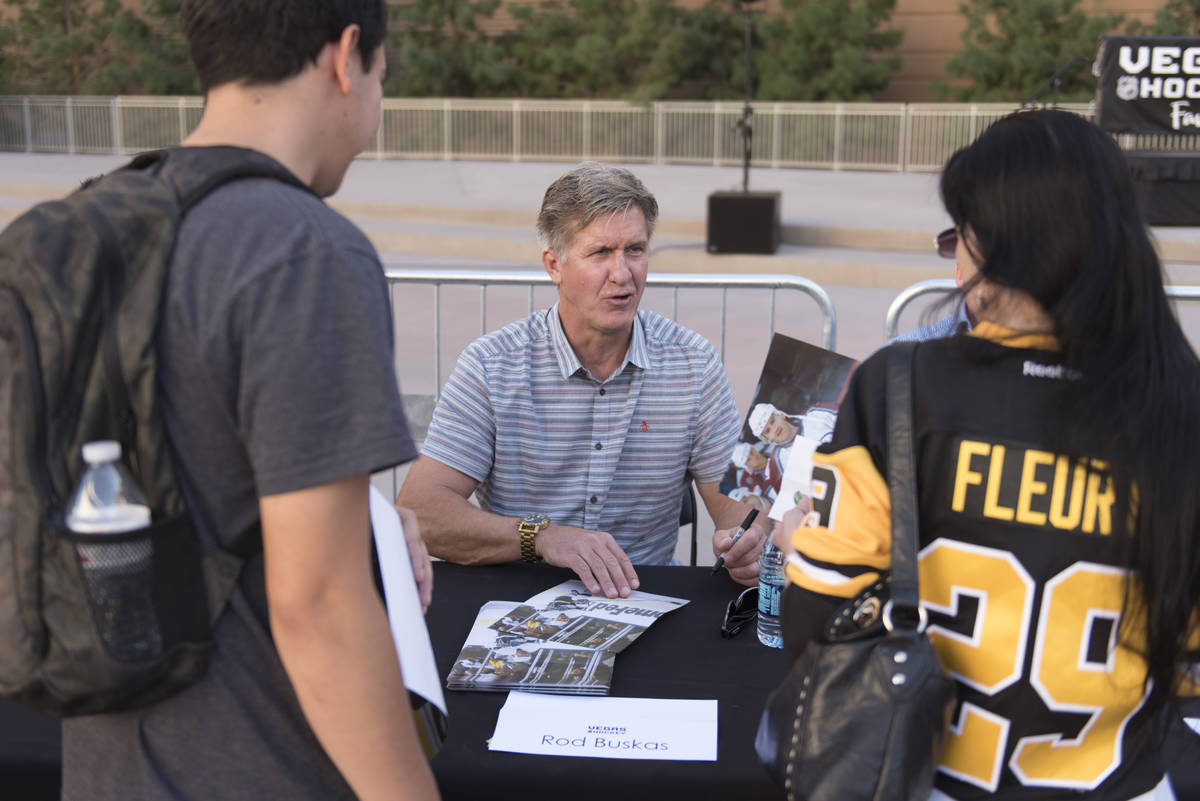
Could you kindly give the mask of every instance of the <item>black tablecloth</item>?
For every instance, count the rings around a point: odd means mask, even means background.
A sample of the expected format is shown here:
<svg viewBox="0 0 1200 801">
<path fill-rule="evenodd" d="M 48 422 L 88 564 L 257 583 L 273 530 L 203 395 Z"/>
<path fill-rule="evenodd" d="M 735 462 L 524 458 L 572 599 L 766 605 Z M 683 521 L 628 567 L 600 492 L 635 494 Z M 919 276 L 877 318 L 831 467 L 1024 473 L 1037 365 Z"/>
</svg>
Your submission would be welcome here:
<svg viewBox="0 0 1200 801">
<path fill-rule="evenodd" d="M 432 763 L 444 800 L 493 797 L 618 801 L 673 798 L 735 798 L 741 801 L 782 798 L 758 763 L 753 750 L 753 738 L 766 695 L 783 678 L 783 652 L 760 645 L 751 626 L 734 639 L 722 639 L 719 629 L 726 604 L 742 589 L 724 574 L 712 576 L 708 567 L 638 567 L 642 591 L 687 598 L 691 603 L 656 620 L 647 632 L 616 658 L 610 696 L 699 699 L 718 699 L 718 762 L 699 762 L 551 757 L 488 751 L 487 743 L 507 694 L 494 692 L 446 692 L 450 716 L 448 740 Z M 521 601 L 574 576 L 570 571 L 547 566 L 509 565 L 473 567 L 436 563 L 434 597 L 427 618 L 440 676 L 446 677 L 480 607 L 488 600 Z"/>
</svg>

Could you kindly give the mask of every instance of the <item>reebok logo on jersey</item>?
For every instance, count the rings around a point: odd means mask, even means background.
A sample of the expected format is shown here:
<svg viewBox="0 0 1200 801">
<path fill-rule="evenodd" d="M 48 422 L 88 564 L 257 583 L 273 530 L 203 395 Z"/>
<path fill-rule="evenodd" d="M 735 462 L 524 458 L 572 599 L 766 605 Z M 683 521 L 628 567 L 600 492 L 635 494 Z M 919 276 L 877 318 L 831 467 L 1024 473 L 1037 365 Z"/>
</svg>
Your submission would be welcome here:
<svg viewBox="0 0 1200 801">
<path fill-rule="evenodd" d="M 1059 380 L 1066 379 L 1076 380 L 1081 376 L 1077 370 L 1069 369 L 1062 365 L 1052 365 L 1039 363 L 1026 359 L 1023 363 L 1022 375 L 1028 377 L 1047 378 Z"/>
</svg>

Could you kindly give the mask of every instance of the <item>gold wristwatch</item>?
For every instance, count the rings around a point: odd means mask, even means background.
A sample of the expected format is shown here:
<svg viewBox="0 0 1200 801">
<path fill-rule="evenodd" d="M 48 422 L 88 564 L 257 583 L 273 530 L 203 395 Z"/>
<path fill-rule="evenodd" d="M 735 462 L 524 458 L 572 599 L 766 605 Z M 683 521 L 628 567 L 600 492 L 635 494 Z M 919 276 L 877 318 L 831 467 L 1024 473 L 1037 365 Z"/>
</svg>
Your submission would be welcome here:
<svg viewBox="0 0 1200 801">
<path fill-rule="evenodd" d="M 535 565 L 543 560 L 537 555 L 534 544 L 536 535 L 550 524 L 550 518 L 544 513 L 529 513 L 522 517 L 518 525 L 518 530 L 520 538 L 520 549 L 522 561 Z"/>
</svg>

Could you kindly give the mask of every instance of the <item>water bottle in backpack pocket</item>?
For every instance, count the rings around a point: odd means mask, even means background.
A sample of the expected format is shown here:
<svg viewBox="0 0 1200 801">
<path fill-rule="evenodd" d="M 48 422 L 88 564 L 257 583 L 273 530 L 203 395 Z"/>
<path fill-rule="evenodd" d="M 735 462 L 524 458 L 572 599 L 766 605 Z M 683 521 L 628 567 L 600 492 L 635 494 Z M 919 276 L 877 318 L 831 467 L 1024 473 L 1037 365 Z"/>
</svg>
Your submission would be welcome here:
<svg viewBox="0 0 1200 801">
<path fill-rule="evenodd" d="M 74 535 L 88 600 L 101 641 L 112 657 L 120 662 L 134 662 L 157 658 L 162 653 L 163 639 L 152 596 L 154 577 L 153 541 L 149 537 L 151 511 L 140 488 L 120 461 L 121 447 L 115 440 L 85 443 L 81 451 L 88 468 L 73 496 L 66 515 L 66 526 Z"/>
<path fill-rule="evenodd" d="M 0 695 L 58 717 L 134 709 L 178 693 L 203 675 L 216 621 L 236 586 L 243 560 L 262 553 L 256 526 L 232 533 L 229 547 L 201 536 L 187 506 L 160 405 L 156 334 L 175 236 L 184 213 L 216 187 L 242 178 L 271 178 L 303 187 L 295 176 L 267 156 L 238 147 L 178 148 L 145 154 L 63 198 L 36 205 L 0 230 Z M 113 445 L 93 447 L 99 440 L 119 441 L 122 454 L 112 454 Z M 86 442 L 92 472 L 78 457 Z"/>
</svg>

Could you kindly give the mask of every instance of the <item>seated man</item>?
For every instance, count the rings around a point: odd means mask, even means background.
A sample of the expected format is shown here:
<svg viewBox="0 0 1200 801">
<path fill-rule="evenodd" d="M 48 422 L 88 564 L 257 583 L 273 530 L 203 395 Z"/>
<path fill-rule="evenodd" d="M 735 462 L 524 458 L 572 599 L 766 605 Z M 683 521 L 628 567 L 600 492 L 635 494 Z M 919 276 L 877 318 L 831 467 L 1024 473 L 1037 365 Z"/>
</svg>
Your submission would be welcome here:
<svg viewBox="0 0 1200 801">
<path fill-rule="evenodd" d="M 977 317 L 970 294 L 966 292 L 964 271 L 957 262 L 957 244 L 958 232 L 956 228 L 949 228 L 939 233 L 934 240 L 936 251 L 940 257 L 956 259 L 954 278 L 958 289 L 964 293 L 956 302 L 952 313 L 936 321 L 894 337 L 888 343 L 909 341 L 920 342 L 949 337 L 973 330 Z"/>
<path fill-rule="evenodd" d="M 560 291 L 557 304 L 476 340 L 463 352 L 439 399 L 421 455 L 406 477 L 398 500 L 415 511 L 431 554 L 452 562 L 481 564 L 521 559 L 572 568 L 591 591 L 624 596 L 639 585 L 632 565 L 672 563 L 685 481 L 692 478 L 718 530 L 713 535 L 713 553 L 724 554 L 731 576 L 747 585 L 756 581 L 758 552 L 769 529 L 764 516 L 731 548 L 732 532 L 750 509 L 716 490 L 739 432 L 738 412 L 720 359 L 707 339 L 659 315 L 638 308 L 647 275 L 650 239 L 658 212 L 657 201 L 631 172 L 589 162 L 560 177 L 547 189 L 537 223 L 544 267 Z M 467 500 L 478 489 L 479 509 Z"/>
</svg>

